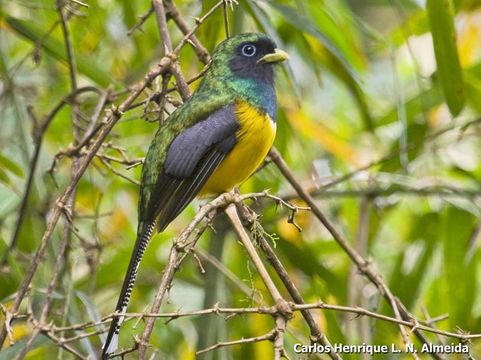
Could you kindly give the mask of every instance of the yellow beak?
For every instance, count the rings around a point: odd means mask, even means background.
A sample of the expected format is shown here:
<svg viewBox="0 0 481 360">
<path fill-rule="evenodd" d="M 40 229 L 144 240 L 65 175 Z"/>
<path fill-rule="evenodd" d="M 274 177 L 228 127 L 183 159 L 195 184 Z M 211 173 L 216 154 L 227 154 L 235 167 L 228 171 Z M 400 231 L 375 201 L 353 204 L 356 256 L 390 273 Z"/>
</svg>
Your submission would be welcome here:
<svg viewBox="0 0 481 360">
<path fill-rule="evenodd" d="M 289 58 L 288 54 L 284 51 L 280 49 L 274 49 L 276 50 L 272 53 L 267 54 L 258 60 L 257 63 L 265 62 L 266 63 L 276 63 L 284 61 L 288 59 Z"/>
</svg>

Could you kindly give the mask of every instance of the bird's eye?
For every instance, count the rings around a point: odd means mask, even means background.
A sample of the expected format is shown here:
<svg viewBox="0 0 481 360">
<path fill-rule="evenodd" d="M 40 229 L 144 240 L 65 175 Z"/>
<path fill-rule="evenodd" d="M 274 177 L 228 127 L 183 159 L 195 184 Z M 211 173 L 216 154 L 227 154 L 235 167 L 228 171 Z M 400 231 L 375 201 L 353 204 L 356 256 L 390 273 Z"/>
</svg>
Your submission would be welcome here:
<svg viewBox="0 0 481 360">
<path fill-rule="evenodd" d="M 241 50 L 243 55 L 249 57 L 251 57 L 255 55 L 256 53 L 256 48 L 254 45 L 250 44 L 247 44 L 243 46 Z"/>
</svg>

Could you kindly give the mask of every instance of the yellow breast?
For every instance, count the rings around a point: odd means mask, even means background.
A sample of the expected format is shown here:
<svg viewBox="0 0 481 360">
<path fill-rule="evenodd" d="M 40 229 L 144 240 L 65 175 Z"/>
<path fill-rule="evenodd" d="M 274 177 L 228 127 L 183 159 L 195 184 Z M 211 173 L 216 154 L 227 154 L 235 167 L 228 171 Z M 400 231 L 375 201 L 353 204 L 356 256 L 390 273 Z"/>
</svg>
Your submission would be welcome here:
<svg viewBox="0 0 481 360">
<path fill-rule="evenodd" d="M 200 195 L 215 194 L 229 191 L 235 186 L 240 184 L 252 175 L 261 164 L 273 144 L 276 132 L 276 128 L 275 124 L 267 114 L 261 112 L 244 102 L 240 102 L 236 104 L 236 116 L 241 128 L 236 132 L 237 143 L 227 157 L 223 160 L 219 166 L 209 179 L 200 192 Z"/>
</svg>

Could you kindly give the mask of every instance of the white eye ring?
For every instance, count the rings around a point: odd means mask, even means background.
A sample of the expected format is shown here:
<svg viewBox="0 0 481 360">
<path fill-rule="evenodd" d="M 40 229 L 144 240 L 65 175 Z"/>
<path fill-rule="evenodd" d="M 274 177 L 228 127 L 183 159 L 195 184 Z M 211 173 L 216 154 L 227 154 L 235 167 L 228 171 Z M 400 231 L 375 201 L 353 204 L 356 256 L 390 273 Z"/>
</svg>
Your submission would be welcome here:
<svg viewBox="0 0 481 360">
<path fill-rule="evenodd" d="M 241 51 L 243 55 L 247 57 L 251 57 L 255 55 L 256 53 L 256 48 L 254 45 L 250 44 L 246 44 L 242 47 Z"/>
</svg>

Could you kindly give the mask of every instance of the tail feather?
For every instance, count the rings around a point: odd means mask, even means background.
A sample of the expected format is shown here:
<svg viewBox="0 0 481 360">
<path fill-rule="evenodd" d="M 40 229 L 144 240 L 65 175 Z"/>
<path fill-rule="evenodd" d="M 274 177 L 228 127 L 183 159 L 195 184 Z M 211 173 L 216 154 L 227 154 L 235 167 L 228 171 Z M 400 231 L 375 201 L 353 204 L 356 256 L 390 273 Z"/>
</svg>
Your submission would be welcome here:
<svg viewBox="0 0 481 360">
<path fill-rule="evenodd" d="M 127 272 L 123 283 L 122 288 L 115 311 L 116 311 L 117 315 L 113 317 L 107 337 L 102 352 L 102 360 L 107 359 L 109 355 L 117 351 L 120 328 L 124 318 L 136 278 L 139 265 L 156 226 L 156 222 L 152 221 L 141 227 L 142 230 L 138 234 L 134 249 L 132 253 Z"/>
</svg>

